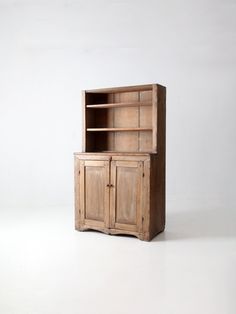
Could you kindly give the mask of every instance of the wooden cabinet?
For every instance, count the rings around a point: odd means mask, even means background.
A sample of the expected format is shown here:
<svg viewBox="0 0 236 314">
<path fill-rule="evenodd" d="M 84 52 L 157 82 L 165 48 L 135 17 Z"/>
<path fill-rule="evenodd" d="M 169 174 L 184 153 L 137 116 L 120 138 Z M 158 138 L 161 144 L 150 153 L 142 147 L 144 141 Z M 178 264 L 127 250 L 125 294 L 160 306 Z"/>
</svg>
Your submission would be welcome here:
<svg viewBox="0 0 236 314">
<path fill-rule="evenodd" d="M 83 153 L 75 153 L 75 226 L 77 230 L 95 229 L 110 234 L 128 234 L 136 236 L 143 240 L 151 240 L 155 235 L 164 230 L 165 222 L 165 87 L 155 84 L 149 85 L 87 91 L 83 92 L 84 127 L 83 144 Z"/>
<path fill-rule="evenodd" d="M 75 184 L 76 206 L 76 229 L 82 231 L 88 229 L 94 229 L 102 231 L 106 233 L 115 234 L 121 233 L 134 235 L 143 240 L 149 240 L 158 233 L 164 230 L 165 220 L 165 212 L 162 207 L 158 208 L 157 203 L 163 200 L 163 191 L 155 189 L 158 184 L 158 176 L 153 175 L 157 161 L 157 154 L 140 154 L 140 155 L 108 153 L 106 154 L 77 153 L 75 156 Z M 151 190 L 156 192 L 151 194 Z"/>
</svg>

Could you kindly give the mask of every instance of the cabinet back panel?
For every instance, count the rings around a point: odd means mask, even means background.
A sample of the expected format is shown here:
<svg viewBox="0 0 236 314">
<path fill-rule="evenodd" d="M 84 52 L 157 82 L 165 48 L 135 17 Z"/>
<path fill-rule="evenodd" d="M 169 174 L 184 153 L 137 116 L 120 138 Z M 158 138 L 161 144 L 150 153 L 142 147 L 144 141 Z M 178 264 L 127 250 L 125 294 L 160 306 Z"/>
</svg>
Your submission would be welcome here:
<svg viewBox="0 0 236 314">
<path fill-rule="evenodd" d="M 152 150 L 152 131 L 140 131 L 139 134 L 139 151 L 142 152 L 147 152 Z"/>
<path fill-rule="evenodd" d="M 123 107 L 121 108 L 114 108 L 114 127 L 139 127 L 139 107 Z"/>
<path fill-rule="evenodd" d="M 127 132 L 121 131 L 123 132 L 115 132 L 114 137 L 114 150 L 122 152 L 122 151 L 133 152 L 139 151 L 138 139 L 139 137 L 139 132 Z"/>
</svg>

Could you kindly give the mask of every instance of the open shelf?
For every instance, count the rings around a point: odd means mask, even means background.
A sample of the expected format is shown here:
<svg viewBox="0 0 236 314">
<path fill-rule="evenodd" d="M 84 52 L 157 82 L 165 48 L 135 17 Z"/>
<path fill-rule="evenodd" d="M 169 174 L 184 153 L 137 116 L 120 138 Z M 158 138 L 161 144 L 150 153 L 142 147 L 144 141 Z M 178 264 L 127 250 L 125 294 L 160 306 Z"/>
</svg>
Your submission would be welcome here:
<svg viewBox="0 0 236 314">
<path fill-rule="evenodd" d="M 157 94 L 157 85 L 145 85 L 145 86 L 108 89 L 85 91 L 83 95 L 84 115 L 84 142 L 83 150 L 86 152 L 99 152 L 103 151 L 126 152 L 143 152 L 150 151 L 155 152 L 157 149 L 157 105 L 158 101 Z"/>
<path fill-rule="evenodd" d="M 113 131 L 117 132 L 124 131 L 152 131 L 152 129 L 150 128 L 87 128 L 87 131 L 92 132 L 103 131 L 107 132 L 105 131 Z"/>
<path fill-rule="evenodd" d="M 85 107 L 90 108 L 98 109 L 101 108 L 109 108 L 126 107 L 144 106 L 151 106 L 152 104 L 152 102 L 150 101 L 145 101 L 141 102 L 125 102 L 113 103 L 95 104 L 88 105 Z"/>
</svg>

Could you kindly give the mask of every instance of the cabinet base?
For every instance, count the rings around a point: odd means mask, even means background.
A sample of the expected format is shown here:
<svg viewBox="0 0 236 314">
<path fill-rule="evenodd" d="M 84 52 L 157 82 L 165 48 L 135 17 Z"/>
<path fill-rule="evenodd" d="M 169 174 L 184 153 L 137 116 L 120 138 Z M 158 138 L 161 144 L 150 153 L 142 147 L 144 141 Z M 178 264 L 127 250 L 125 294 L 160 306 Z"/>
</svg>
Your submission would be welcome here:
<svg viewBox="0 0 236 314">
<path fill-rule="evenodd" d="M 151 241 L 155 236 L 161 232 L 165 231 L 163 230 L 152 236 L 148 233 L 140 233 L 131 231 L 107 228 L 96 227 L 92 227 L 80 226 L 75 229 L 78 231 L 89 231 L 94 230 L 105 233 L 105 234 L 114 235 L 127 235 L 134 236 L 143 241 Z"/>
</svg>

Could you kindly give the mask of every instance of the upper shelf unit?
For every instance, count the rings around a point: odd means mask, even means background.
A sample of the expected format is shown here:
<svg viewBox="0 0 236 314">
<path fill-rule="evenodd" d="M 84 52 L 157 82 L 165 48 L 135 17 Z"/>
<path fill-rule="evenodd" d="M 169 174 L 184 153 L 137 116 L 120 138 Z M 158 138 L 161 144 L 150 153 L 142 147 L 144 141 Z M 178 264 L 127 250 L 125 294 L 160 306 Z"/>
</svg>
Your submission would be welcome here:
<svg viewBox="0 0 236 314">
<path fill-rule="evenodd" d="M 158 135 L 162 132 L 162 128 L 165 106 L 165 87 L 157 84 L 147 85 L 91 90 L 83 91 L 83 107 L 84 111 L 83 128 L 84 133 L 83 140 L 83 152 L 100 152 L 104 151 L 125 152 L 157 152 L 158 148 Z"/>
</svg>

